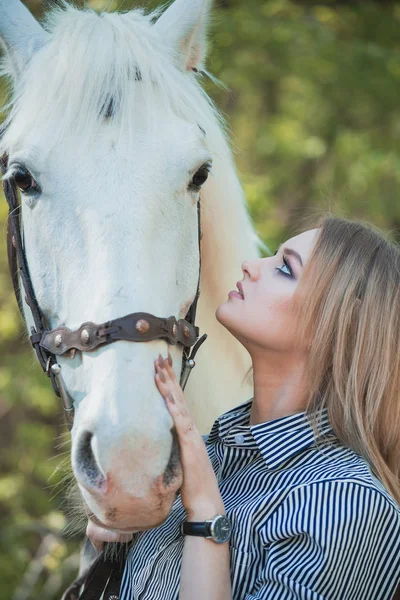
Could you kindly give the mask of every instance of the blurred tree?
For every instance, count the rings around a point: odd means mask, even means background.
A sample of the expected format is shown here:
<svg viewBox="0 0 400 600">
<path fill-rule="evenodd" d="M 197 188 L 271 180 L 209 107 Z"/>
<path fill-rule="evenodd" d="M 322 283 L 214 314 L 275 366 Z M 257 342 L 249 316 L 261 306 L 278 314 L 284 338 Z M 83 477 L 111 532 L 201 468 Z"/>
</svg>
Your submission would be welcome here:
<svg viewBox="0 0 400 600">
<path fill-rule="evenodd" d="M 294 234 L 303 216 L 329 208 L 346 216 L 368 220 L 391 232 L 399 240 L 400 220 L 400 157 L 399 153 L 400 121 L 398 94 L 400 79 L 400 1 L 336 0 L 329 1 L 285 0 L 218 0 L 210 36 L 209 70 L 227 85 L 227 90 L 204 78 L 206 88 L 231 123 L 233 148 L 256 226 L 266 243 L 274 249 L 285 237 Z M 3 233 L 0 245 L 0 600 L 9 600 L 17 588 L 15 600 L 38 597 L 50 600 L 59 598 L 59 589 L 70 579 L 76 566 L 78 542 L 69 540 L 63 534 L 65 511 L 59 496 L 54 497 L 52 486 L 62 487 L 62 469 L 52 474 L 62 457 L 58 437 L 65 431 L 58 403 L 29 350 L 11 289 L 6 262 L 5 239 L 6 203 L 0 198 L 0 221 Z M 87 3 L 97 10 L 105 8 L 129 10 L 135 4 L 129 0 L 93 0 Z M 42 0 L 27 0 L 26 4 L 39 18 L 43 12 Z M 144 4 L 150 9 L 158 5 L 157 1 L 149 0 Z M 0 97 L 5 97 L 3 81 L 0 85 Z"/>
</svg>

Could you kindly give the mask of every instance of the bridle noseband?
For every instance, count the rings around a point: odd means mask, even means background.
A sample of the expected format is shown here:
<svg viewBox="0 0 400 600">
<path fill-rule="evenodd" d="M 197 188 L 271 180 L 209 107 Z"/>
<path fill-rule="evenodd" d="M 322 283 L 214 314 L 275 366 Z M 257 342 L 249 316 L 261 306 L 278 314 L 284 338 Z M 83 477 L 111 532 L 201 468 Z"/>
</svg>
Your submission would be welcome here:
<svg viewBox="0 0 400 600">
<path fill-rule="evenodd" d="M 18 197 L 17 187 L 14 180 L 3 180 L 3 188 L 9 209 L 7 229 L 7 244 L 8 260 L 14 291 L 22 317 L 24 318 L 23 307 L 19 282 L 21 280 L 26 302 L 30 309 L 34 323 L 31 329 L 30 340 L 43 371 L 49 376 L 55 392 L 62 400 L 68 428 L 72 428 L 74 417 L 74 408 L 73 401 L 66 389 L 61 373 L 61 366 L 57 360 L 58 355 L 73 358 L 76 352 L 91 352 L 102 346 L 121 340 L 136 342 L 145 342 L 162 338 L 172 345 L 181 344 L 183 348 L 183 359 L 179 385 L 184 389 L 195 363 L 194 358 L 200 346 L 207 339 L 207 333 L 199 338 L 199 328 L 195 326 L 196 309 L 200 292 L 201 257 L 201 201 L 198 201 L 199 276 L 196 296 L 185 318 L 178 320 L 173 316 L 166 318 L 160 318 L 145 312 L 134 313 L 100 324 L 89 322 L 82 324 L 75 332 L 63 326 L 53 330 L 46 328 L 45 320 L 35 296 L 27 262 L 21 231 L 20 203 Z M 7 169 L 8 158 L 5 154 L 0 160 L 1 171 L 4 176 Z M 192 348 L 191 355 L 187 353 Z"/>
</svg>

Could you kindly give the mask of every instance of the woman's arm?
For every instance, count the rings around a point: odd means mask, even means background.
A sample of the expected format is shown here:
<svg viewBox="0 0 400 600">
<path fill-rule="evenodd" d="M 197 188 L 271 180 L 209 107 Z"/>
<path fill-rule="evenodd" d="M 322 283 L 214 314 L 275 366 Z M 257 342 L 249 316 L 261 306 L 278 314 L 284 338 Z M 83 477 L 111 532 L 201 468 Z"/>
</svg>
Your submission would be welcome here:
<svg viewBox="0 0 400 600">
<path fill-rule="evenodd" d="M 175 377 L 172 367 L 172 360 L 169 354 L 167 359 L 163 360 L 161 356 L 155 362 L 156 384 L 165 401 L 174 422 L 179 442 L 183 474 L 183 484 L 181 490 L 181 499 L 187 514 L 187 520 L 203 522 L 213 518 L 218 514 L 225 514 L 224 504 L 219 491 L 218 484 L 201 435 L 193 421 L 181 388 Z M 180 600 L 232 600 L 230 570 L 229 543 L 218 544 L 211 539 L 192 536 L 185 536 L 180 583 Z"/>
<path fill-rule="evenodd" d="M 186 536 L 184 544 L 180 583 L 180 600 L 232 600 L 229 558 L 229 543 L 217 544 L 210 539 L 191 536 Z M 203 521 L 210 518 L 199 515 L 196 520 Z"/>
</svg>

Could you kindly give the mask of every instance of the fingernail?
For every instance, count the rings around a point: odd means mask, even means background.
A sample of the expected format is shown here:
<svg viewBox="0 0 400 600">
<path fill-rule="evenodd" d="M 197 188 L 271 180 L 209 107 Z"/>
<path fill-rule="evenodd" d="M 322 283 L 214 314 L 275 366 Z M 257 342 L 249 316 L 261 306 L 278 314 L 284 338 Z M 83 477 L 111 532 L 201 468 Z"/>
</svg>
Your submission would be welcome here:
<svg viewBox="0 0 400 600">
<path fill-rule="evenodd" d="M 162 382 L 165 383 L 166 381 L 166 379 L 164 374 L 161 370 L 159 373 L 159 376 Z"/>
<path fill-rule="evenodd" d="M 163 362 L 163 358 L 161 354 L 160 353 L 158 359 L 159 363 L 162 363 Z"/>
<path fill-rule="evenodd" d="M 170 366 L 172 367 L 172 358 L 169 351 L 168 352 L 168 361 Z"/>
</svg>

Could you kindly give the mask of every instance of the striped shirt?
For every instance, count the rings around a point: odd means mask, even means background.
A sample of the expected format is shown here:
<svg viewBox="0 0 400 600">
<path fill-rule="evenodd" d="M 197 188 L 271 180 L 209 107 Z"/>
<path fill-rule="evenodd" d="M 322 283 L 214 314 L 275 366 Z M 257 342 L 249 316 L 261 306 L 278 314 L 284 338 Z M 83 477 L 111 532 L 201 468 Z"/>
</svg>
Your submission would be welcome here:
<svg viewBox="0 0 400 600">
<path fill-rule="evenodd" d="M 233 600 L 329 599 L 340 600 L 388 600 L 392 598 L 400 578 L 400 508 L 372 472 L 366 461 L 352 450 L 342 445 L 332 431 L 325 408 L 319 427 L 320 434 L 316 439 L 305 413 L 298 413 L 249 427 L 252 400 L 227 412 L 216 420 L 205 442 L 228 516 L 232 522 L 233 532 L 230 541 L 230 557 Z M 180 575 L 184 538 L 180 533 L 180 524 L 186 517 L 179 495 L 166 522 L 158 528 L 136 534 L 129 553 L 121 588 L 120 600 L 178 600 Z"/>
</svg>

